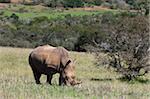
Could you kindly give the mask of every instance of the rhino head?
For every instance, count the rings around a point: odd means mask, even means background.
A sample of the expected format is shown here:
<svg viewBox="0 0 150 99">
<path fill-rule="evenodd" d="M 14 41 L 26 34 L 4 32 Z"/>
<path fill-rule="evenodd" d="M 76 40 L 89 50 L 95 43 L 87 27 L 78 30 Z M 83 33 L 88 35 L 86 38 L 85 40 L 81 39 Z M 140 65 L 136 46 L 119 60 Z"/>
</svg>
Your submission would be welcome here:
<svg viewBox="0 0 150 99">
<path fill-rule="evenodd" d="M 68 60 L 68 61 L 64 67 L 63 71 L 62 72 L 62 77 L 60 79 L 64 85 L 71 86 L 72 86 L 82 83 L 81 81 L 76 80 L 75 73 L 75 65 L 73 61 L 72 60 Z"/>
</svg>

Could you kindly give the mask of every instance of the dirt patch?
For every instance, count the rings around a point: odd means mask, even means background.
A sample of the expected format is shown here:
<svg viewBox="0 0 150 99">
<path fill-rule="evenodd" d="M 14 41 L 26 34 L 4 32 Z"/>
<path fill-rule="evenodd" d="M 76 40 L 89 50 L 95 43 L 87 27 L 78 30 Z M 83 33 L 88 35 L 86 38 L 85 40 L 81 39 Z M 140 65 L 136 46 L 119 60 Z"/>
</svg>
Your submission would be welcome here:
<svg viewBox="0 0 150 99">
<path fill-rule="evenodd" d="M 84 10 L 108 10 L 110 8 L 99 6 L 96 6 L 92 7 L 85 7 Z"/>
<path fill-rule="evenodd" d="M 11 0 L 11 3 L 18 3 L 22 2 L 22 0 Z"/>
<path fill-rule="evenodd" d="M 4 9 L 4 8 L 8 7 L 9 4 L 7 3 L 0 3 L 0 9 Z"/>
<path fill-rule="evenodd" d="M 83 10 L 90 11 L 103 10 L 109 10 L 109 8 L 100 6 L 91 6 L 93 7 L 89 7 L 77 8 L 73 8 L 76 10 Z"/>
</svg>

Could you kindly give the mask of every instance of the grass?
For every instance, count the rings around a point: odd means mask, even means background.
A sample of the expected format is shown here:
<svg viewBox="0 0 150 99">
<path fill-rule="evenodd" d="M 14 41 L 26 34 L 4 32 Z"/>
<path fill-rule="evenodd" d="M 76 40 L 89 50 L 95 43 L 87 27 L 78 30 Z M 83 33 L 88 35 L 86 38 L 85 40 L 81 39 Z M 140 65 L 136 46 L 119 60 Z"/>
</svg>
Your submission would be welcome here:
<svg viewBox="0 0 150 99">
<path fill-rule="evenodd" d="M 5 11 L 4 10 L 5 16 L 11 16 L 12 14 L 13 13 L 14 13 L 20 17 L 22 19 L 27 19 L 41 16 L 45 16 L 49 18 L 50 19 L 64 18 L 66 15 L 70 14 L 72 16 L 83 16 L 88 15 L 99 14 L 99 12 L 93 12 L 83 11 L 79 11 L 69 12 L 71 11 L 65 12 L 56 12 L 50 13 L 40 12 L 42 13 L 34 12 L 30 12 L 22 13 L 10 11 L 5 10 L 7 11 Z"/>
<path fill-rule="evenodd" d="M 2 10 L 0 10 L 4 12 L 3 16 L 11 16 L 12 14 L 13 13 L 14 13 L 19 16 L 20 19 L 28 19 L 41 16 L 45 16 L 49 18 L 50 19 L 64 18 L 66 15 L 70 14 L 72 16 L 80 16 L 91 15 L 102 14 L 106 12 L 114 12 L 114 13 L 117 11 L 113 10 L 101 10 L 89 11 L 81 9 L 81 10 L 72 9 L 68 9 L 56 8 L 57 9 L 40 6 L 39 5 L 37 6 L 33 6 L 21 5 L 17 4 L 19 5 L 10 4 L 10 5 Z"/>
<path fill-rule="evenodd" d="M 76 74 L 77 78 L 81 79 L 83 83 L 79 85 L 72 87 L 62 86 L 58 86 L 58 74 L 55 75 L 52 81 L 53 85 L 52 86 L 45 83 L 46 79 L 47 78 L 43 75 L 41 79 L 42 85 L 36 85 L 33 76 L 30 66 L 28 64 L 28 56 L 30 52 L 33 49 L 3 47 L 0 47 L 0 95 L 1 99 L 57 99 L 90 99 L 123 99 L 149 99 L 150 97 L 150 74 L 148 74 L 140 79 L 139 81 L 132 81 L 132 83 L 127 82 L 117 79 L 121 76 L 115 72 L 111 70 L 106 69 L 101 66 L 97 67 L 94 65 L 95 60 L 93 55 L 88 53 L 82 53 L 72 52 L 70 53 L 72 58 L 77 59 L 76 62 Z M 146 81 L 145 83 L 143 82 L 141 84 L 141 81 Z"/>
</svg>

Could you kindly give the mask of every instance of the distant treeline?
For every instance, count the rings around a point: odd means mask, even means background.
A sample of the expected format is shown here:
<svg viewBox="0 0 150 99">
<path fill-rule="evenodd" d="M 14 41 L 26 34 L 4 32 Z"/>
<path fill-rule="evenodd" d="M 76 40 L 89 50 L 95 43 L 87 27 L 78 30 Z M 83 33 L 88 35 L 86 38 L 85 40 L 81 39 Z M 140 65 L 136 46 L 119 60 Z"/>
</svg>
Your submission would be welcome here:
<svg viewBox="0 0 150 99">
<path fill-rule="evenodd" d="M 129 9 L 139 10 L 147 14 L 149 14 L 149 5 L 150 1 L 148 0 L 30 0 L 32 1 L 26 0 L 18 0 L 18 3 L 27 4 L 33 5 L 40 4 L 45 5 L 43 6 L 54 7 L 64 7 L 66 8 L 71 7 L 71 8 L 78 7 L 87 7 L 91 6 L 89 7 L 96 6 L 101 6 L 113 9 L 122 9 L 131 10 Z M 0 2 L 6 2 L 8 3 L 12 1 L 10 0 L 0 0 Z"/>
<path fill-rule="evenodd" d="M 130 21 L 130 20 L 125 23 L 122 23 L 124 19 L 140 19 L 148 20 L 148 17 L 142 15 L 138 16 L 135 14 L 126 12 L 122 13 L 116 14 L 109 12 L 108 12 L 102 15 L 97 15 L 78 17 L 73 17 L 70 15 L 66 15 L 64 19 L 50 20 L 46 17 L 36 17 L 32 19 L 28 20 L 23 20 L 19 19 L 19 16 L 12 14 L 11 16 L 7 17 L 1 17 L 0 20 L 0 46 L 4 46 L 23 47 L 34 48 L 34 47 L 45 44 L 49 44 L 55 46 L 63 46 L 66 48 L 70 50 L 82 51 L 86 51 L 92 49 L 92 46 L 96 44 L 96 43 L 100 44 L 104 44 L 108 39 L 111 32 L 111 26 L 113 26 L 118 23 L 121 24 L 129 24 L 131 25 L 127 25 L 131 30 L 127 31 L 127 33 L 130 32 L 128 33 L 139 31 L 139 28 L 140 27 L 135 27 L 136 22 L 134 25 Z M 140 28 L 146 28 L 148 27 L 144 24 L 148 24 L 148 21 L 141 21 L 140 24 L 142 24 Z M 125 27 L 121 27 L 119 28 L 123 28 Z"/>
</svg>

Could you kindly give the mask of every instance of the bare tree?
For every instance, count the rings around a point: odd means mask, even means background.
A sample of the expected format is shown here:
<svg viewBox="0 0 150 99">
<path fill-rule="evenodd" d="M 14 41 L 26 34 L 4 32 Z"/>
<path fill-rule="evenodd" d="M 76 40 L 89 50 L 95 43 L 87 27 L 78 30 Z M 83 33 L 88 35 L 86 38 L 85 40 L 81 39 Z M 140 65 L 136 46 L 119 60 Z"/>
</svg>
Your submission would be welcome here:
<svg viewBox="0 0 150 99">
<path fill-rule="evenodd" d="M 103 30 L 107 33 L 108 33 L 108 36 L 105 42 L 107 45 L 111 45 L 109 47 L 105 47 L 101 46 L 102 44 L 103 43 L 98 43 L 95 41 L 93 41 L 96 46 L 100 49 L 102 49 L 106 52 L 110 54 L 109 55 L 111 58 L 110 63 L 109 65 L 115 68 L 116 68 L 117 72 L 119 72 L 124 75 L 123 76 L 129 80 L 131 80 L 136 77 L 144 75 L 150 71 L 150 65 L 148 61 L 149 57 L 149 51 L 148 51 L 150 43 L 149 40 L 149 30 L 148 25 L 149 27 L 148 18 L 144 16 L 138 16 L 132 17 L 125 16 L 121 17 L 118 17 L 117 20 L 113 21 L 110 20 L 102 24 L 108 28 L 104 28 L 107 30 Z"/>
</svg>

